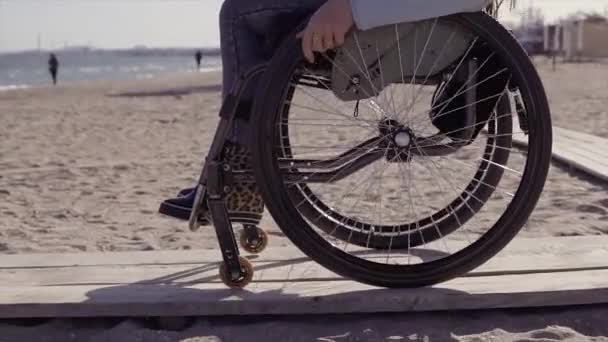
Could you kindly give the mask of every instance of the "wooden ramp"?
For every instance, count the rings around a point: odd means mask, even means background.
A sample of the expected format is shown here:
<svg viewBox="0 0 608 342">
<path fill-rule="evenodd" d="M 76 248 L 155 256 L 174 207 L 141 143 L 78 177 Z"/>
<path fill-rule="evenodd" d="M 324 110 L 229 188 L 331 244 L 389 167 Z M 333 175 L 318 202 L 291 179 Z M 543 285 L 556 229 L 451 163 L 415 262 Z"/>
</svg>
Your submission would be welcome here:
<svg viewBox="0 0 608 342">
<path fill-rule="evenodd" d="M 254 283 L 245 290 L 230 290 L 218 281 L 217 270 L 220 255 L 215 251 L 164 251 L 121 253 L 8 255 L 2 256 L 0 270 L 0 318 L 35 317 L 182 316 L 349 313 L 394 312 L 532 307 L 601 303 L 608 303 L 608 237 L 571 237 L 561 238 L 516 239 L 499 255 L 469 275 L 429 288 L 406 290 L 392 290 L 376 288 L 343 279 L 322 268 L 291 248 L 271 248 L 260 257 L 252 259 L 257 271 Z"/>
<path fill-rule="evenodd" d="M 583 171 L 608 182 L 608 139 L 602 138 L 588 134 L 569 130 L 563 128 L 553 127 L 554 137 L 554 150 L 553 155 L 556 159 L 569 164 Z"/>
<path fill-rule="evenodd" d="M 553 149 L 552 154 L 553 158 L 602 180 L 608 181 L 608 139 L 580 132 L 570 130 L 558 127 L 553 127 Z M 513 137 L 516 143 L 527 144 L 527 137 L 521 134 L 514 134 Z M 517 133 L 520 130 L 516 121 L 514 129 Z"/>
</svg>

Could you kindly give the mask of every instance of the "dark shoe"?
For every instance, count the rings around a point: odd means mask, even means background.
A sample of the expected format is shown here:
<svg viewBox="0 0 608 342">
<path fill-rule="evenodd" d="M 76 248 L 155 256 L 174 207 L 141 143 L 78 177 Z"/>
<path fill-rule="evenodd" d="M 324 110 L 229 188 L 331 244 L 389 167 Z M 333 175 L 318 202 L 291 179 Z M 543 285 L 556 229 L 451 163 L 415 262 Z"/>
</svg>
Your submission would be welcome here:
<svg viewBox="0 0 608 342">
<path fill-rule="evenodd" d="M 187 188 L 180 190 L 177 195 L 177 197 L 181 197 L 186 196 L 196 191 L 196 188 Z"/>
<path fill-rule="evenodd" d="M 250 183 L 234 183 L 230 192 L 226 194 L 225 201 L 231 221 L 233 222 L 257 225 L 261 219 L 264 208 L 264 204 L 260 193 L 256 184 Z M 169 199 L 162 202 L 159 209 L 159 213 L 179 219 L 184 220 L 189 220 L 196 194 L 195 189 L 185 189 L 180 191 L 181 197 Z M 232 143 L 227 143 L 223 152 L 223 159 L 236 171 L 249 170 L 251 167 L 251 156 L 249 152 L 245 147 Z M 201 215 L 200 221 L 202 225 L 208 224 L 209 220 L 207 208 L 203 208 Z"/>
<path fill-rule="evenodd" d="M 189 220 L 195 198 L 197 192 L 191 191 L 175 198 L 168 199 L 162 202 L 159 209 L 159 213 L 168 216 L 182 220 Z"/>
</svg>

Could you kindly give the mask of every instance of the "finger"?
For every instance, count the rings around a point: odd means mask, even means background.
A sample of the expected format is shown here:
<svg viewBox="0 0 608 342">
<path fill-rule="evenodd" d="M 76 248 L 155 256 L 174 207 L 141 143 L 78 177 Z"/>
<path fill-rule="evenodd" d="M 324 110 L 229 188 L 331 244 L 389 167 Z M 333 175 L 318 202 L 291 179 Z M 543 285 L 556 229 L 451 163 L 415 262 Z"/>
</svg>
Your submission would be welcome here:
<svg viewBox="0 0 608 342">
<path fill-rule="evenodd" d="M 314 63 L 314 54 L 312 50 L 312 33 L 310 30 L 306 30 L 303 32 L 302 39 L 302 50 L 305 57 L 310 63 Z"/>
<path fill-rule="evenodd" d="M 315 51 L 323 52 L 324 51 L 323 46 L 324 34 L 323 34 L 316 33 L 312 34 L 312 50 Z"/>
<path fill-rule="evenodd" d="M 323 51 L 325 51 L 333 49 L 335 44 L 334 43 L 334 30 L 330 27 L 327 27 L 323 36 Z"/>
<path fill-rule="evenodd" d="M 334 37 L 335 47 L 338 47 L 343 45 L 345 41 L 345 32 L 341 31 L 339 31 L 335 33 Z"/>
</svg>

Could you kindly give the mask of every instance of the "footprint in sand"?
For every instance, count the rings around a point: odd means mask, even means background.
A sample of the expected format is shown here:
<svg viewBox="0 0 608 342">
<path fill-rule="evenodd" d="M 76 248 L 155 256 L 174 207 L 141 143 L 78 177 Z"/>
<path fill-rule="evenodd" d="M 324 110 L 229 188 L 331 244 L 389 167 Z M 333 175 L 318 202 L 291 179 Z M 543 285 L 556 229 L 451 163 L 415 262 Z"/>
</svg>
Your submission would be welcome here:
<svg viewBox="0 0 608 342">
<path fill-rule="evenodd" d="M 593 205 L 588 205 L 584 204 L 586 205 L 580 205 L 576 208 L 578 212 L 588 213 L 595 214 L 604 215 L 608 214 L 607 210 L 599 206 Z"/>
<path fill-rule="evenodd" d="M 551 201 L 551 205 L 561 209 L 566 208 L 568 205 L 567 201 L 565 201 L 561 199 L 555 199 Z"/>
<path fill-rule="evenodd" d="M 87 246 L 85 245 L 70 245 L 67 247 L 71 247 L 71 248 L 81 252 L 86 252 L 87 250 Z"/>
<path fill-rule="evenodd" d="M 608 234 L 608 227 L 606 227 L 592 226 L 591 229 L 598 232 L 598 233 L 603 235 L 604 234 Z"/>
<path fill-rule="evenodd" d="M 171 243 L 178 242 L 180 238 L 172 235 L 165 235 L 161 237 L 161 239 L 162 241 Z"/>
<path fill-rule="evenodd" d="M 515 342 L 532 341 L 603 341 L 607 341 L 601 337 L 597 338 L 589 337 L 581 334 L 568 327 L 554 326 L 550 326 L 544 329 L 520 333 L 513 333 L 500 329 L 495 329 L 495 330 L 479 334 L 466 336 L 460 336 L 452 335 L 453 338 L 459 342 L 499 341 L 511 341 Z"/>
<path fill-rule="evenodd" d="M 9 210 L 5 211 L 3 211 L 2 214 L 8 216 L 15 217 L 19 216 L 14 212 Z"/>
</svg>

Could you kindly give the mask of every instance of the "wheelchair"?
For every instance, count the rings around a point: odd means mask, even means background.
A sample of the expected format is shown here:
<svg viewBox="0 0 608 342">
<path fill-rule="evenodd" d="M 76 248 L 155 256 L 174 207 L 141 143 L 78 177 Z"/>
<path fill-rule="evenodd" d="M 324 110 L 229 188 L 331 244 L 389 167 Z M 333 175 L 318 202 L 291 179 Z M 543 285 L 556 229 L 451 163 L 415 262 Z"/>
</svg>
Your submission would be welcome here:
<svg viewBox="0 0 608 342">
<path fill-rule="evenodd" d="M 243 288 L 254 278 L 251 262 L 241 256 L 233 226 L 242 223 L 245 229 L 239 244 L 250 253 L 260 253 L 269 237 L 253 223 L 230 220 L 224 198 L 233 182 L 257 183 L 267 209 L 287 238 L 308 257 L 337 274 L 356 281 L 380 287 L 422 287 L 444 282 L 475 269 L 503 249 L 526 223 L 541 194 L 550 165 L 552 138 L 550 108 L 538 73 L 518 41 L 488 13 L 480 12 L 459 14 L 350 32 L 343 46 L 318 55 L 313 65 L 304 59 L 295 32 L 283 40 L 270 62 L 243 75 L 234 91 L 225 98 L 220 113 L 220 121 L 198 182 L 195 204 L 189 224 L 193 231 L 201 225 L 201 208 L 206 207 L 216 231 L 223 259 L 219 272 L 222 280 L 228 287 Z M 252 131 L 250 148 L 253 162 L 252 170 L 234 171 L 220 157 L 243 94 L 254 78 L 258 78 L 250 123 Z"/>
</svg>

